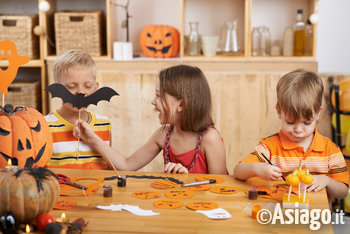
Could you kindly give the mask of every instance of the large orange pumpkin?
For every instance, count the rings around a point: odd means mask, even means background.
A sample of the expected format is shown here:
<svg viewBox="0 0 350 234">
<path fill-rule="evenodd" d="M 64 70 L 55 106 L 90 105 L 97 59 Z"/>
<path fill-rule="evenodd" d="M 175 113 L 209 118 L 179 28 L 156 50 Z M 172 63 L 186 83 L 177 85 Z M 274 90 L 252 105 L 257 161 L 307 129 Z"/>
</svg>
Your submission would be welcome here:
<svg viewBox="0 0 350 234">
<path fill-rule="evenodd" d="M 6 104 L 5 107 L 0 107 L 0 168 L 4 168 L 8 163 L 8 159 L 11 159 L 13 165 L 17 165 L 21 167 L 32 167 L 34 166 L 43 167 L 48 163 L 51 158 L 52 152 L 52 138 L 49 127 L 44 117 L 35 109 L 18 106 L 15 108 L 10 104 Z"/>
<path fill-rule="evenodd" d="M 149 57 L 160 58 L 165 58 L 174 57 L 178 54 L 179 50 L 179 43 L 180 37 L 179 33 L 177 29 L 171 26 L 165 25 L 149 25 L 144 28 L 141 32 L 139 40 L 141 49 L 144 54 Z"/>
<path fill-rule="evenodd" d="M 54 206 L 59 196 L 59 189 L 60 189 L 58 181 L 54 173 L 45 168 L 40 167 L 38 168 L 27 168 L 21 169 L 15 172 L 0 171 L 0 215 L 2 215 L 6 212 L 11 212 L 19 223 L 29 223 L 36 219 L 37 216 L 44 213 L 48 213 Z"/>
</svg>

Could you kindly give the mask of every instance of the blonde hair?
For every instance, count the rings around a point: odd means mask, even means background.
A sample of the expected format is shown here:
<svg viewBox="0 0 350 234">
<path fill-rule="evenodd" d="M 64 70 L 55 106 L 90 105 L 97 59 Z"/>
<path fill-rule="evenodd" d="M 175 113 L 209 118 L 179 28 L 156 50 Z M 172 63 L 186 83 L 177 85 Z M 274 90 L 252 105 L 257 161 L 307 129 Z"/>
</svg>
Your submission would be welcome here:
<svg viewBox="0 0 350 234">
<path fill-rule="evenodd" d="M 83 66 L 92 69 L 95 79 L 96 77 L 96 66 L 94 61 L 90 55 L 82 51 L 78 50 L 68 50 L 63 53 L 58 57 L 54 63 L 53 68 L 53 74 L 55 82 L 58 82 L 58 80 L 61 76 L 65 75 L 70 67 L 77 65 Z"/>
<path fill-rule="evenodd" d="M 317 113 L 319 112 L 322 104 L 322 99 L 324 87 L 322 81 L 316 73 L 302 69 L 298 69 L 291 72 L 283 76 L 279 81 L 276 88 L 277 94 L 277 107 L 284 112 L 288 116 L 292 117 L 296 121 L 303 117 L 309 120 Z"/>
<path fill-rule="evenodd" d="M 180 100 L 182 100 L 183 113 L 181 121 L 181 128 L 185 131 L 200 132 L 206 130 L 209 126 L 214 124 L 211 115 L 211 109 L 212 105 L 210 89 L 206 78 L 199 68 L 186 65 L 178 65 L 162 70 L 159 75 L 160 87 L 160 96 L 165 112 L 165 118 L 168 122 L 170 116 L 168 104 L 165 99 L 165 93 L 175 97 Z"/>
</svg>

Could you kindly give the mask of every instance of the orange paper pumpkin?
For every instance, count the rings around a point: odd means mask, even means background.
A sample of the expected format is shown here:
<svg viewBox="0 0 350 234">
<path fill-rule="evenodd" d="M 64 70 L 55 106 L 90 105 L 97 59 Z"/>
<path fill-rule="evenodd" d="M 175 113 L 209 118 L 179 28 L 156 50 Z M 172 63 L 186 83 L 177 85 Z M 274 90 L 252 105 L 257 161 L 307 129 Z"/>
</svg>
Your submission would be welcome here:
<svg viewBox="0 0 350 234">
<path fill-rule="evenodd" d="M 12 83 L 15 78 L 18 71 L 19 66 L 20 66 L 29 62 L 29 60 L 30 60 L 28 56 L 20 56 L 18 53 L 15 43 L 9 40 L 3 40 L 5 41 L 0 41 L 0 60 L 7 60 L 9 64 L 6 70 L 0 69 L 0 78 L 1 76 L 0 85 L 0 92 L 7 95 L 8 91 L 8 86 Z"/>
<path fill-rule="evenodd" d="M 153 203 L 155 207 L 163 209 L 173 209 L 178 208 L 184 205 L 185 204 L 181 201 L 175 200 L 158 200 Z"/>
<path fill-rule="evenodd" d="M 15 172 L 0 171 L 0 198 L 1 202 L 0 209 L 0 216 L 7 212 L 12 212 L 19 223 L 31 223 L 38 215 L 49 212 L 54 206 L 59 196 L 59 183 L 54 173 L 47 169 L 39 167 L 39 168 L 21 169 Z"/>
<path fill-rule="evenodd" d="M 165 58 L 174 57 L 178 54 L 179 50 L 179 42 L 180 38 L 179 33 L 177 29 L 171 26 L 165 25 L 148 25 L 141 31 L 139 40 L 141 49 L 144 54 L 148 57 L 159 58 Z"/>
<path fill-rule="evenodd" d="M 15 108 L 10 104 L 6 104 L 5 107 L 0 107 L 0 168 L 4 168 L 8 163 L 8 159 L 11 159 L 13 165 L 17 165 L 20 167 L 31 167 L 35 166 L 44 168 L 51 158 L 52 152 L 52 136 L 48 125 L 44 117 L 35 109 L 18 106 Z"/>
</svg>

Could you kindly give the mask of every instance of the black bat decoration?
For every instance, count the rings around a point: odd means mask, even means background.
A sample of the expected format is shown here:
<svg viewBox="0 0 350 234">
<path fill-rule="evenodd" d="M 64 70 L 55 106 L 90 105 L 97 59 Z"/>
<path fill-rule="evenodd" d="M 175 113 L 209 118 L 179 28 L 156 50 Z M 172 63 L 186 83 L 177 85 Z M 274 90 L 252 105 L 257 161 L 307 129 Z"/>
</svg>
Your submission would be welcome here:
<svg viewBox="0 0 350 234">
<path fill-rule="evenodd" d="M 79 109 L 86 107 L 90 104 L 97 105 L 98 102 L 102 100 L 110 101 L 111 98 L 116 95 L 120 96 L 119 95 L 116 91 L 111 88 L 107 87 L 104 87 L 97 90 L 97 91 L 90 95 L 85 97 L 85 94 L 81 93 L 76 93 L 78 94 L 74 95 L 61 84 L 57 83 L 54 83 L 47 87 L 45 90 L 51 93 L 52 97 L 52 98 L 57 97 L 61 98 L 63 101 L 63 103 L 70 103 L 74 106 L 72 107 L 76 107 Z"/>
</svg>

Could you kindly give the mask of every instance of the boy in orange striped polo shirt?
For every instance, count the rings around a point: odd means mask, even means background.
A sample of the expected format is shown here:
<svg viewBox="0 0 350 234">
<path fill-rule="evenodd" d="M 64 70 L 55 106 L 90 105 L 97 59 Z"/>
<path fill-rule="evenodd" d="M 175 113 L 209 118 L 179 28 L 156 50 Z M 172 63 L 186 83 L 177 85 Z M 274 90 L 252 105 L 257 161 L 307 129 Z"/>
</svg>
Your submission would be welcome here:
<svg viewBox="0 0 350 234">
<path fill-rule="evenodd" d="M 282 175 L 284 176 L 292 172 L 298 168 L 304 166 L 313 174 L 314 180 L 312 184 L 308 187 L 307 191 L 319 191 L 325 187 L 330 196 L 336 198 L 344 198 L 348 192 L 349 175 L 344 158 L 339 148 L 329 139 L 321 135 L 316 128 L 316 121 L 318 120 L 322 106 L 323 84 L 321 79 L 313 72 L 302 70 L 296 70 L 283 76 L 279 81 L 277 85 L 277 103 L 276 108 L 278 115 L 281 120 L 281 128 L 280 132 L 261 140 L 253 152 L 236 165 L 234 172 L 234 176 L 239 179 L 244 180 L 254 176 L 257 176 L 265 180 L 280 180 Z M 264 155 L 273 164 L 271 165 L 264 159 Z"/>
<path fill-rule="evenodd" d="M 47 167 L 71 168 L 94 169 L 107 169 L 107 163 L 89 144 L 79 141 L 79 152 L 77 152 L 78 146 L 78 139 L 72 135 L 75 122 L 79 119 L 79 109 L 73 106 L 69 103 L 64 103 L 61 108 L 45 116 L 51 131 L 53 139 L 53 154 Z M 98 88 L 98 82 L 96 82 L 96 66 L 91 56 L 84 52 L 77 50 L 69 50 L 60 55 L 54 63 L 53 69 L 54 81 L 64 85 L 72 94 L 83 93 L 88 96 L 95 92 Z M 88 111 L 82 108 L 80 118 L 88 123 L 93 130 L 106 144 L 110 144 L 111 125 L 108 118 Z"/>
</svg>

